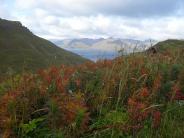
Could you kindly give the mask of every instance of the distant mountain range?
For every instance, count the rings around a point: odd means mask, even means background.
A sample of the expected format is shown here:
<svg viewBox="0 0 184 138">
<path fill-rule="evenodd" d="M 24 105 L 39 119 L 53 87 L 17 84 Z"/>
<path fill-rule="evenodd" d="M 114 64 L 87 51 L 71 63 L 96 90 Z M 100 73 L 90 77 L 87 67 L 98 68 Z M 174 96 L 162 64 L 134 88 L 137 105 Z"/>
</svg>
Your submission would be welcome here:
<svg viewBox="0 0 184 138">
<path fill-rule="evenodd" d="M 29 29 L 25 27 L 19 22 L 15 21 L 11 21 L 0 19 L 0 73 L 4 73 L 8 71 L 9 69 L 14 71 L 19 72 L 23 70 L 29 70 L 31 71 L 36 70 L 40 68 L 44 68 L 53 65 L 69 64 L 68 65 L 74 64 L 78 64 L 83 63 L 88 60 L 78 55 L 68 51 L 56 46 L 56 45 L 49 41 L 39 37 L 33 34 Z"/>
<path fill-rule="evenodd" d="M 53 41 L 54 43 L 64 49 L 71 51 L 89 59 L 93 60 L 102 59 L 106 58 L 111 59 L 118 56 L 122 54 L 127 54 L 133 52 L 137 52 L 142 51 L 149 48 L 157 43 L 157 41 L 153 40 L 147 40 L 143 41 L 130 39 L 110 38 L 104 39 L 105 38 L 94 39 L 86 38 L 83 38 L 79 39 L 73 39 L 57 40 Z"/>
</svg>

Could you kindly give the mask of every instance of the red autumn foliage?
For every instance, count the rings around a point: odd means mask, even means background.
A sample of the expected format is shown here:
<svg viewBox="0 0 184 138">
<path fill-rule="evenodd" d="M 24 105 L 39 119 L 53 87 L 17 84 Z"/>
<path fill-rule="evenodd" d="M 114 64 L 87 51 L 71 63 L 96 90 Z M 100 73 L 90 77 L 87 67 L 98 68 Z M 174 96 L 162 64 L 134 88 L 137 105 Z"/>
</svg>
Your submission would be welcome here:
<svg viewBox="0 0 184 138">
<path fill-rule="evenodd" d="M 161 86 L 161 80 L 162 78 L 160 74 L 157 76 L 156 77 L 153 84 L 153 89 L 156 93 L 158 90 Z"/>
<path fill-rule="evenodd" d="M 152 127 L 157 128 L 159 127 L 161 120 L 161 112 L 159 111 L 154 111 L 152 115 L 153 118 Z"/>
<path fill-rule="evenodd" d="M 75 128 L 78 120 L 79 124 L 79 128 L 76 129 L 81 132 L 83 131 L 88 132 L 90 121 L 90 117 L 97 115 L 102 103 L 103 101 L 103 107 L 107 104 L 110 110 L 114 109 L 114 104 L 118 96 L 121 98 L 120 99 L 119 106 L 122 102 L 123 108 L 127 108 L 126 113 L 128 120 L 125 124 L 120 124 L 122 126 L 122 130 L 136 132 L 144 127 L 144 122 L 151 120 L 152 126 L 153 128 L 157 128 L 160 126 L 162 114 L 157 107 L 157 99 L 156 99 L 162 84 L 162 78 L 161 74 L 155 75 L 155 73 L 151 74 L 150 68 L 144 66 L 144 58 L 139 58 L 136 60 L 128 59 L 129 64 L 125 73 L 119 73 L 123 66 L 113 66 L 114 64 L 121 64 L 126 62 L 117 58 L 113 61 L 109 60 L 99 61 L 96 63 L 89 62 L 85 64 L 76 66 L 74 67 L 70 66 L 52 67 L 46 70 L 41 70 L 35 75 L 25 74 L 22 76 L 20 86 L 3 95 L 0 102 L 0 111 L 1 115 L 0 122 L 0 129 L 6 129 L 7 125 L 9 125 L 13 117 L 8 111 L 8 105 L 11 101 L 15 101 L 17 105 L 26 102 L 25 118 L 22 120 L 21 116 L 18 111 L 16 120 L 18 125 L 21 121 L 26 123 L 31 119 L 30 114 L 38 110 L 47 109 L 46 114 L 49 128 L 60 129 L 65 133 L 65 128 Z M 184 96 L 180 88 L 176 84 L 169 96 L 171 100 L 184 100 Z M 91 83 L 90 77 L 95 75 L 96 83 Z M 152 75 L 149 84 L 146 83 L 150 74 Z M 122 80 L 123 84 L 122 90 L 119 89 L 121 80 Z M 90 82 L 88 86 L 89 87 L 86 91 L 86 87 L 87 82 Z M 123 91 L 122 95 L 118 95 L 118 91 Z M 114 126 L 108 128 L 110 128 L 119 125 L 115 122 Z M 99 85 L 100 85 L 99 89 L 94 89 Z M 127 95 L 126 91 L 131 91 Z M 53 113 L 52 108 L 52 100 L 53 101 Z M 20 107 L 16 110 L 21 111 Z M 105 74 L 106 69 L 111 69 L 106 72 Z M 111 74 L 107 72 L 112 70 Z M 163 101 L 164 105 L 167 101 Z M 57 111 L 54 111 L 55 106 Z"/>
<path fill-rule="evenodd" d="M 147 118 L 149 114 L 149 111 L 148 110 L 144 111 L 144 109 L 148 106 L 144 103 L 140 102 L 135 99 L 129 98 L 128 103 L 128 108 L 129 108 L 128 110 L 130 118 L 134 123 L 137 122 L 141 122 Z"/>
<path fill-rule="evenodd" d="M 75 95 L 73 96 L 68 95 L 70 94 L 63 94 L 59 96 L 56 96 L 52 97 L 52 100 L 56 103 L 58 107 L 58 111 L 57 115 L 59 116 L 55 125 L 56 125 L 56 127 L 60 128 L 60 127 L 64 128 L 64 127 L 72 125 L 76 120 L 80 112 L 82 112 L 82 116 L 80 124 L 80 129 L 83 131 L 87 129 L 88 127 L 89 120 L 89 116 L 88 109 L 84 101 L 83 97 Z M 50 117 L 52 118 L 56 117 L 54 116 L 56 115 L 52 116 Z"/>
<path fill-rule="evenodd" d="M 171 100 L 184 100 L 184 95 L 176 83 L 172 88 L 172 92 L 169 93 L 168 96 L 170 99 Z"/>
<path fill-rule="evenodd" d="M 11 117 L 10 117 L 11 115 L 8 111 L 8 109 L 9 103 L 15 101 L 17 96 L 19 96 L 19 92 L 17 91 L 13 91 L 11 92 L 7 92 L 2 98 L 1 96 L 0 105 L 0 111 L 1 115 L 0 120 L 0 129 L 4 130 L 8 130 L 10 129 Z"/>
<path fill-rule="evenodd" d="M 159 127 L 159 126 L 161 119 L 161 112 L 155 109 L 156 108 L 151 108 L 151 104 L 149 100 L 149 96 L 150 94 L 148 88 L 142 88 L 138 94 L 131 97 L 128 101 L 128 111 L 131 122 L 132 120 L 133 126 L 134 126 L 142 124 L 144 121 L 150 117 L 152 117 L 152 126 L 155 128 Z"/>
<path fill-rule="evenodd" d="M 149 72 L 148 68 L 147 68 L 143 66 L 140 71 L 141 73 L 141 75 L 146 74 L 150 73 Z"/>
<path fill-rule="evenodd" d="M 139 96 L 145 98 L 149 96 L 149 92 L 147 88 L 142 88 L 140 93 Z"/>
<path fill-rule="evenodd" d="M 173 93 L 175 93 L 173 99 L 176 100 L 184 100 L 184 94 L 180 91 L 182 90 L 177 90 Z"/>
</svg>

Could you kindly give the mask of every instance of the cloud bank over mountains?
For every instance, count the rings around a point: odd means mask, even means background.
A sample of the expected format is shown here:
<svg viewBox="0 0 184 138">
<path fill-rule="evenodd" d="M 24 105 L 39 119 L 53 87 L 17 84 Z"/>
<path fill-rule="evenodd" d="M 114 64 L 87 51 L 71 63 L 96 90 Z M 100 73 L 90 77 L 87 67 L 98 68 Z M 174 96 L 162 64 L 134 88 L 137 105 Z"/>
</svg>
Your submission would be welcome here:
<svg viewBox="0 0 184 138">
<path fill-rule="evenodd" d="M 0 3 L 0 17 L 7 19 L 15 20 L 19 20 L 26 26 L 30 28 L 33 32 L 42 37 L 49 39 L 77 38 L 87 37 L 91 38 L 108 37 L 130 38 L 133 39 L 142 39 L 140 40 L 151 38 L 159 40 L 171 38 L 176 38 L 180 39 L 184 38 L 184 32 L 180 30 L 184 27 L 184 0 L 136 0 L 91 0 L 65 0 L 67 1 L 59 0 L 1 0 Z"/>
</svg>

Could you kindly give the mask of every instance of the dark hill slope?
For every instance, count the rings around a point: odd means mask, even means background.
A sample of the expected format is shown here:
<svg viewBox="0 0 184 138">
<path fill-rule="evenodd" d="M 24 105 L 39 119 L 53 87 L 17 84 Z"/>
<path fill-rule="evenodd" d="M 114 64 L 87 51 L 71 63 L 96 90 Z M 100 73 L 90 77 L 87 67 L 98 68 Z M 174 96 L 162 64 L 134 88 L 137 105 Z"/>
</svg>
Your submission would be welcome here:
<svg viewBox="0 0 184 138">
<path fill-rule="evenodd" d="M 87 61 L 87 60 L 80 56 L 70 52 L 62 49 L 58 47 L 52 43 L 46 40 L 35 35 L 31 32 L 19 22 L 0 19 L 0 72 L 2 73 L 6 72 L 8 68 L 10 68 L 16 71 L 21 71 L 23 68 L 27 70 L 36 70 L 40 68 L 44 68 L 53 65 L 67 64 L 68 65 L 79 64 L 84 62 Z"/>
<path fill-rule="evenodd" d="M 167 51 L 174 52 L 180 50 L 184 50 L 184 40 L 180 40 L 171 39 L 164 41 L 158 43 L 151 48 L 147 50 L 149 51 L 152 52 L 156 51 L 154 52 L 162 53 L 169 52 Z"/>
</svg>

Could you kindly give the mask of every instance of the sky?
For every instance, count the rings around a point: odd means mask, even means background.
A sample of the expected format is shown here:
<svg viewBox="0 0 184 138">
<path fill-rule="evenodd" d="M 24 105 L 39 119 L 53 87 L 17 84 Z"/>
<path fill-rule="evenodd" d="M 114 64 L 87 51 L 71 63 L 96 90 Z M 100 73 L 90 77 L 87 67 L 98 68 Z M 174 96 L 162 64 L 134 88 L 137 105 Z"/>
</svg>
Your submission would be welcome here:
<svg viewBox="0 0 184 138">
<path fill-rule="evenodd" d="M 37 35 L 47 39 L 60 39 L 83 38 L 106 38 L 110 37 L 121 38 L 137 39 L 141 40 L 150 39 L 162 40 L 169 39 L 184 39 L 184 0 L 0 0 L 0 18 L 19 21 Z"/>
</svg>

